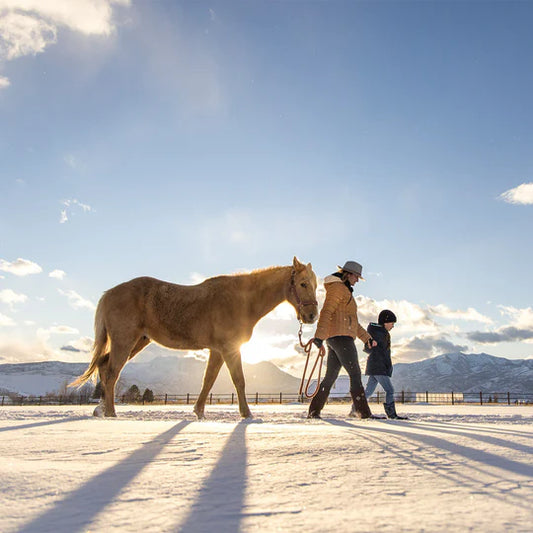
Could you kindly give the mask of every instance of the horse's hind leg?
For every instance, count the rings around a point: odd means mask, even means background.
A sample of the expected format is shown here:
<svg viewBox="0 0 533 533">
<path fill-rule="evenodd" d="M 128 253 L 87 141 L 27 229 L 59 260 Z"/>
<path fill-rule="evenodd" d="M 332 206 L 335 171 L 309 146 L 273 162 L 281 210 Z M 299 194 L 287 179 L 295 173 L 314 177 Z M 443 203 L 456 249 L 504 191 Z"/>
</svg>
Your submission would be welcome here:
<svg viewBox="0 0 533 533">
<path fill-rule="evenodd" d="M 106 353 L 99 364 L 99 371 L 100 379 L 102 383 L 101 399 L 98 405 L 93 412 L 94 416 L 103 416 L 106 409 L 105 404 L 105 384 L 107 379 L 108 369 L 109 353 Z M 147 346 L 152 340 L 147 337 L 143 335 L 138 341 L 134 347 L 131 351 L 128 359 L 132 359 L 135 355 Z"/>
<path fill-rule="evenodd" d="M 241 359 L 240 351 L 237 351 L 225 354 L 224 355 L 224 359 L 227 365 L 233 382 L 236 389 L 239 403 L 239 409 L 240 413 L 243 418 L 252 418 L 252 415 L 246 400 L 245 389 L 245 382 Z"/>
<path fill-rule="evenodd" d="M 221 353 L 211 349 L 204 375 L 202 388 L 193 409 L 194 412 L 197 416 L 199 420 L 204 418 L 204 410 L 207 397 L 219 373 L 221 367 L 223 363 L 223 359 Z"/>
<path fill-rule="evenodd" d="M 134 338 L 133 342 L 115 341 L 111 340 L 111 348 L 109 356 L 99 368 L 100 375 L 104 397 L 104 417 L 116 417 L 115 406 L 115 386 L 121 371 L 130 356 L 132 352 L 133 348 L 137 346 L 138 340 Z M 95 411 L 95 415 L 100 413 Z"/>
</svg>

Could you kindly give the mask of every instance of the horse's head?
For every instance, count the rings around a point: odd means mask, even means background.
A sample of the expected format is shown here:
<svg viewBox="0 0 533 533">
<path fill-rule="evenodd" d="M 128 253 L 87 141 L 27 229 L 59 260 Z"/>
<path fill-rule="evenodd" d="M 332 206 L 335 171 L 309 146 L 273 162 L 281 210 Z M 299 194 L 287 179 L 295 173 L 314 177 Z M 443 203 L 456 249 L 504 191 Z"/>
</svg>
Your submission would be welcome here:
<svg viewBox="0 0 533 533">
<path fill-rule="evenodd" d="M 304 323 L 309 324 L 315 322 L 318 316 L 318 303 L 316 297 L 317 281 L 315 273 L 313 272 L 311 263 L 305 265 L 297 260 L 294 256 L 289 289 L 288 301 L 292 304 L 296 311 L 298 319 Z"/>
</svg>

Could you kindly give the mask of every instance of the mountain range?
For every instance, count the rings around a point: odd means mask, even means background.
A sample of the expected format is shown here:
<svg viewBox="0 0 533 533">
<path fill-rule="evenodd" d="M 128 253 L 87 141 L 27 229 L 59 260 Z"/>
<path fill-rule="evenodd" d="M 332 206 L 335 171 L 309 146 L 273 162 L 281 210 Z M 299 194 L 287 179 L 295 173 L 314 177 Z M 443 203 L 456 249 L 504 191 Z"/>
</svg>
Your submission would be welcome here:
<svg viewBox="0 0 533 533">
<path fill-rule="evenodd" d="M 533 359 L 512 360 L 483 353 L 479 354 L 450 353 L 413 363 L 399 363 L 394 366 L 393 381 L 396 390 L 442 392 L 502 392 L 533 393 Z M 117 393 L 125 392 L 131 385 L 136 384 L 141 392 L 147 387 L 157 394 L 197 394 L 200 390 L 206 363 L 195 358 L 159 355 L 148 362 L 129 362 L 122 372 Z M 88 363 L 71 363 L 53 361 L 33 363 L 0 364 L 0 395 L 15 393 L 26 395 L 43 395 L 47 393 L 65 393 L 66 385 L 86 370 Z M 243 364 L 248 393 L 298 393 L 300 379 L 284 372 L 269 361 L 256 364 Z M 216 393 L 233 393 L 234 388 L 227 370 L 224 365 L 211 392 Z"/>
</svg>

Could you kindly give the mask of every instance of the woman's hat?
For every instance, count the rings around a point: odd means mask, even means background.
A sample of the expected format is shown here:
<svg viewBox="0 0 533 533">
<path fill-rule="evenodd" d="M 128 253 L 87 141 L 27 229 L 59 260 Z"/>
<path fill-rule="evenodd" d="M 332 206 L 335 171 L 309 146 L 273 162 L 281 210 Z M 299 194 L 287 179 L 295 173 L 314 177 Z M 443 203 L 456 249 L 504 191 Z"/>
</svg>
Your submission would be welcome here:
<svg viewBox="0 0 533 533">
<path fill-rule="evenodd" d="M 350 273 L 358 275 L 360 280 L 365 281 L 365 280 L 362 276 L 362 265 L 354 261 L 346 261 L 343 267 L 338 266 L 339 269 Z"/>
</svg>

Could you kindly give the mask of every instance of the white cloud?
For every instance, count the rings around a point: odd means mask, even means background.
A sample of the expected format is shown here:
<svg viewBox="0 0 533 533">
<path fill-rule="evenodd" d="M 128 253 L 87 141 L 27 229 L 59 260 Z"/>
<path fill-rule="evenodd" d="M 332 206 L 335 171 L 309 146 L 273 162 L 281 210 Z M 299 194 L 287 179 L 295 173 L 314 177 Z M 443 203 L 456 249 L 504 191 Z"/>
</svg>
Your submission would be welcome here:
<svg viewBox="0 0 533 533">
<path fill-rule="evenodd" d="M 85 204 L 76 199 L 69 199 L 67 200 L 63 200 L 62 203 L 65 207 L 65 208 L 61 210 L 60 219 L 60 223 L 64 223 L 68 221 L 75 210 L 79 210 L 80 209 L 84 212 L 94 212 L 93 208 L 87 204 Z"/>
<path fill-rule="evenodd" d="M 429 310 L 425 309 L 419 305 L 405 300 L 385 300 L 377 301 L 364 296 L 358 296 L 356 299 L 358 304 L 359 318 L 361 323 L 365 325 L 370 322 L 377 322 L 379 313 L 384 309 L 390 309 L 396 314 L 399 326 L 405 329 L 415 329 L 419 331 L 431 332 L 437 330 L 438 326 L 430 316 Z"/>
<path fill-rule="evenodd" d="M 0 291 L 0 302 L 4 303 L 12 307 L 15 304 L 19 303 L 23 303 L 27 300 L 27 296 L 23 294 L 17 293 L 10 289 L 4 289 Z"/>
<path fill-rule="evenodd" d="M 425 359 L 447 353 L 467 352 L 469 346 L 463 345 L 458 345 L 452 342 L 448 339 L 446 334 L 438 334 L 436 335 L 417 335 L 393 344 L 392 350 L 393 362 L 412 362 Z"/>
<path fill-rule="evenodd" d="M 31 274 L 36 274 L 42 272 L 42 268 L 37 264 L 31 261 L 22 258 L 18 258 L 15 262 L 9 262 L 0 258 L 0 270 L 11 273 L 18 276 L 25 276 Z"/>
<path fill-rule="evenodd" d="M 9 317 L 0 313 L 0 327 L 3 327 L 12 326 L 16 325 L 14 321 Z"/>
<path fill-rule="evenodd" d="M 4 363 L 15 363 L 41 361 L 53 359 L 56 355 L 54 351 L 47 345 L 45 339 L 37 338 L 32 340 L 15 338 L 10 336 L 8 337 L 0 337 L 0 360 Z"/>
<path fill-rule="evenodd" d="M 428 306 L 428 311 L 433 315 L 452 320 L 474 321 L 488 324 L 493 322 L 490 318 L 483 315 L 473 308 L 469 308 L 466 310 L 453 310 L 443 304 L 439 304 L 434 306 Z"/>
<path fill-rule="evenodd" d="M 79 330 L 75 328 L 68 326 L 63 325 L 59 325 L 57 326 L 53 326 L 47 329 L 52 334 L 79 334 Z"/>
<path fill-rule="evenodd" d="M 91 310 L 95 310 L 96 306 L 89 300 L 85 299 L 73 290 L 64 291 L 58 288 L 59 293 L 67 297 L 71 306 L 75 309 L 86 308 Z"/>
<path fill-rule="evenodd" d="M 514 188 L 504 192 L 500 196 L 503 200 L 509 203 L 514 204 L 533 205 L 533 183 L 529 183 L 524 183 Z"/>
<path fill-rule="evenodd" d="M 0 90 L 6 88 L 10 86 L 10 82 L 9 79 L 3 76 L 0 76 Z"/>
<path fill-rule="evenodd" d="M 5 60 L 9 61 L 27 55 L 34 55 L 44 52 L 46 47 L 57 42 L 59 29 L 64 28 L 87 35 L 95 35 L 108 36 L 114 31 L 113 9 L 117 6 L 129 6 L 131 0 L 0 0 L 0 61 Z M 0 76 L 0 89 L 9 85 L 9 79 Z"/>
<path fill-rule="evenodd" d="M 49 277 L 62 280 L 65 276 L 66 274 L 63 270 L 55 269 L 49 273 Z"/>
<path fill-rule="evenodd" d="M 510 306 L 506 306 L 500 305 L 499 307 L 502 315 L 511 317 L 512 326 L 519 328 L 533 329 L 533 307 L 523 308 L 515 308 Z"/>
</svg>

